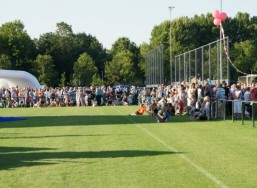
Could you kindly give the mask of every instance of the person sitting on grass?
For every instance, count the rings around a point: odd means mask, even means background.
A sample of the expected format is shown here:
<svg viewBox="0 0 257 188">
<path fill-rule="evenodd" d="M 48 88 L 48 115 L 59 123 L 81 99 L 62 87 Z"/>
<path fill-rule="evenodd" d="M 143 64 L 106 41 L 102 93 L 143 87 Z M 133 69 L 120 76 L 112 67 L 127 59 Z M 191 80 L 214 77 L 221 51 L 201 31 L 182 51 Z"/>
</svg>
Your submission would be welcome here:
<svg viewBox="0 0 257 188">
<path fill-rule="evenodd" d="M 202 105 L 202 108 L 201 108 L 199 113 L 195 113 L 195 114 L 191 116 L 190 120 L 209 120 L 210 118 L 210 100 L 209 96 L 205 96 L 204 99 L 204 101 Z"/>
<path fill-rule="evenodd" d="M 196 110 L 196 101 L 197 100 L 193 99 L 192 98 L 189 112 L 190 118 L 188 119 L 194 119 L 195 115 L 198 114 L 199 111 Z"/>
<path fill-rule="evenodd" d="M 144 104 L 141 103 L 139 109 L 135 112 L 130 115 L 143 115 L 146 110 L 146 106 L 145 108 Z"/>
<path fill-rule="evenodd" d="M 96 98 L 95 97 L 92 101 L 92 106 L 94 107 L 98 106 Z"/>
<path fill-rule="evenodd" d="M 147 110 L 146 111 L 149 115 L 154 116 L 156 113 L 157 115 L 158 109 L 156 112 L 157 107 L 158 108 L 157 104 L 157 100 L 153 100 L 151 104 L 147 106 Z"/>
<path fill-rule="evenodd" d="M 210 118 L 210 100 L 209 96 L 205 96 L 204 99 L 204 107 L 207 119 L 208 121 Z"/>
<path fill-rule="evenodd" d="M 51 102 L 48 107 L 57 107 L 58 105 L 58 104 L 55 99 L 55 97 Z"/>
<path fill-rule="evenodd" d="M 165 115 L 168 123 L 170 120 L 170 116 L 175 115 L 175 111 L 174 107 L 172 112 L 172 104 L 170 103 L 166 103 L 165 106 Z"/>
<path fill-rule="evenodd" d="M 157 123 L 162 122 L 167 122 L 167 117 L 164 111 L 163 110 L 159 110 L 156 117 L 157 121 Z"/>
</svg>

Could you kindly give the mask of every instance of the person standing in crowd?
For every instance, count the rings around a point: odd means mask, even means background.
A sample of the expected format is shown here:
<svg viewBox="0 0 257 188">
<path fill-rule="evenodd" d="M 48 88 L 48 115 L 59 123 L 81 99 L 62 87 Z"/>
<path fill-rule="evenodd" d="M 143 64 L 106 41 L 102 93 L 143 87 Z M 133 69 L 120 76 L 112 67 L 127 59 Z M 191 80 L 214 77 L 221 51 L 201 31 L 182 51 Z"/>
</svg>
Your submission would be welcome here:
<svg viewBox="0 0 257 188">
<path fill-rule="evenodd" d="M 17 101 L 17 97 L 18 97 L 16 92 L 14 87 L 13 89 L 12 87 L 11 96 L 11 100 L 12 102 L 11 103 L 13 103 Z M 13 104 L 11 104 L 11 105 L 12 105 Z"/>
<path fill-rule="evenodd" d="M 194 101 L 196 101 L 196 92 L 195 83 L 192 83 L 187 91 L 187 97 L 186 95 L 187 101 L 187 115 L 190 115 L 191 106 L 191 102 Z"/>
<path fill-rule="evenodd" d="M 215 118 L 217 117 L 216 108 L 216 101 L 215 101 L 217 89 L 216 86 L 212 85 L 210 88 L 210 94 L 211 108 L 211 116 L 212 118 L 216 117 Z"/>
<path fill-rule="evenodd" d="M 49 88 L 46 88 L 45 92 L 44 93 L 46 99 L 46 103 L 49 104 L 50 104 L 51 92 L 50 94 Z"/>
<path fill-rule="evenodd" d="M 236 89 L 233 97 L 234 99 L 234 113 L 236 118 L 240 118 L 241 113 L 242 113 L 241 98 L 241 93 L 242 95 L 241 89 L 239 85 L 234 86 L 236 87 Z"/>
<path fill-rule="evenodd" d="M 179 115 L 182 115 L 184 110 L 186 95 L 184 91 L 184 90 L 183 86 L 182 86 L 178 88 L 177 99 L 177 107 Z"/>
<path fill-rule="evenodd" d="M 150 94 L 152 99 L 156 99 L 157 97 L 156 98 L 157 94 L 157 88 L 155 87 L 153 87 Z"/>
<path fill-rule="evenodd" d="M 37 103 L 38 101 L 38 93 L 36 89 L 33 89 L 33 106 L 34 108 Z"/>
<path fill-rule="evenodd" d="M 250 97 L 252 101 L 256 102 L 257 100 L 257 83 L 255 83 L 255 87 L 253 87 L 250 91 Z M 257 113 L 257 111 L 256 109 L 253 113 L 252 111 L 252 115 L 255 115 L 256 117 Z"/>
<path fill-rule="evenodd" d="M 96 87 L 96 96 L 97 106 L 101 106 L 101 103 L 102 91 L 100 87 Z"/>
<path fill-rule="evenodd" d="M 6 108 L 6 99 L 4 93 L 4 88 L 3 88 L 1 89 L 0 90 L 0 100 L 1 104 L 0 108 Z"/>
<path fill-rule="evenodd" d="M 218 104 L 218 112 L 217 116 L 221 118 L 222 116 L 223 118 L 224 112 L 224 102 L 225 102 L 224 100 L 226 99 L 225 90 L 220 83 L 217 88 L 215 99 Z"/>
<path fill-rule="evenodd" d="M 128 105 L 128 99 L 130 92 L 129 88 L 127 86 L 124 90 L 122 97 L 122 104 L 124 105 Z"/>
<path fill-rule="evenodd" d="M 26 105 L 25 99 L 26 93 L 26 88 L 21 89 L 18 93 L 19 105 L 21 107 L 25 107 Z"/>
<path fill-rule="evenodd" d="M 245 114 L 246 118 L 250 118 L 252 114 L 252 108 L 250 104 L 250 100 L 251 100 L 250 97 L 250 87 L 246 87 L 244 95 L 244 101 L 246 101 L 245 104 Z M 249 102 L 247 102 L 248 100 Z"/>
<path fill-rule="evenodd" d="M 255 87 L 253 87 L 250 91 L 250 97 L 252 101 L 257 101 L 257 83 L 255 83 Z"/>
<path fill-rule="evenodd" d="M 110 101 L 111 96 L 112 92 L 112 90 L 113 90 L 111 86 L 107 86 L 106 90 L 106 94 L 107 102 Z"/>
<path fill-rule="evenodd" d="M 204 105 L 205 113 L 208 121 L 209 119 L 210 121 L 210 100 L 209 96 L 205 96 L 204 99 L 205 104 Z"/>
<path fill-rule="evenodd" d="M 197 99 L 196 108 L 199 109 L 201 108 L 201 104 L 203 103 L 203 91 L 201 83 L 199 86 L 198 84 L 197 91 Z"/>
<path fill-rule="evenodd" d="M 162 99 L 163 93 L 162 87 L 160 86 L 159 86 L 156 92 L 157 99 L 158 101 Z"/>
<path fill-rule="evenodd" d="M 82 105 L 82 101 L 81 94 L 83 93 L 81 87 L 80 87 L 76 89 L 76 106 L 78 107 Z"/>
<path fill-rule="evenodd" d="M 117 87 L 115 90 L 116 102 L 115 103 L 116 105 L 120 105 L 121 104 L 122 96 L 123 92 L 120 87 Z"/>
<path fill-rule="evenodd" d="M 61 88 L 59 88 L 57 92 L 57 96 L 56 100 L 59 104 L 60 106 L 63 101 L 63 89 Z"/>
<path fill-rule="evenodd" d="M 228 99 L 230 94 L 230 90 L 228 86 L 227 88 L 227 84 L 224 80 L 222 83 L 222 87 L 225 91 L 225 99 L 229 100 Z M 231 110 L 229 107 L 229 101 L 226 101 L 225 103 L 226 115 L 230 115 L 231 113 L 230 114 Z"/>
</svg>

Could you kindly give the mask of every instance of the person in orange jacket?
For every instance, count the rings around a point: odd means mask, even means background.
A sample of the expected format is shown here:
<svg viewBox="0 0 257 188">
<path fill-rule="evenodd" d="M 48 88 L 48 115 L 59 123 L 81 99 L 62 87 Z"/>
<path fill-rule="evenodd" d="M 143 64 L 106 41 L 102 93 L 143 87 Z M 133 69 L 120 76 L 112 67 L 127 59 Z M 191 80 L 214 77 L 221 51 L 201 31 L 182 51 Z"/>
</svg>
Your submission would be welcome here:
<svg viewBox="0 0 257 188">
<path fill-rule="evenodd" d="M 145 108 L 144 104 L 141 103 L 139 109 L 135 112 L 130 115 L 143 115 L 146 110 L 146 106 Z"/>
</svg>

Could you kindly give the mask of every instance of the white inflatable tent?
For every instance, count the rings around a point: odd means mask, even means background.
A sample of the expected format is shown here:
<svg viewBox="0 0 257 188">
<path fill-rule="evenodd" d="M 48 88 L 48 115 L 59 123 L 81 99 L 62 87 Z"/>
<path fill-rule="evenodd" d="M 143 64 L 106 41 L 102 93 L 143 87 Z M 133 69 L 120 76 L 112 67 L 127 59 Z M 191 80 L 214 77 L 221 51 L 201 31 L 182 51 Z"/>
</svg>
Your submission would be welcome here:
<svg viewBox="0 0 257 188">
<path fill-rule="evenodd" d="M 0 69 L 0 88 L 4 87 L 5 88 L 9 88 L 18 86 L 20 88 L 28 87 L 36 89 L 38 89 L 42 88 L 35 76 L 25 71 L 9 70 L 4 70 Z"/>
</svg>

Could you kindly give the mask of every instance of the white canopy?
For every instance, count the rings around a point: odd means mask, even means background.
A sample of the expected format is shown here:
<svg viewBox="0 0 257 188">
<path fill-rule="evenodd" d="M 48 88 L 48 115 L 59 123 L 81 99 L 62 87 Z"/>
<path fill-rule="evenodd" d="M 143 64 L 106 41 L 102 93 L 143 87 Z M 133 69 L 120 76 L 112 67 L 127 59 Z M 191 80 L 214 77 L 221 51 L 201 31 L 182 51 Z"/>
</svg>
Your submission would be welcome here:
<svg viewBox="0 0 257 188">
<path fill-rule="evenodd" d="M 36 89 L 40 89 L 41 87 L 41 86 L 35 76 L 25 71 L 9 70 L 4 70 L 0 69 L 0 88 L 4 87 L 5 88 L 9 88 L 18 86 L 20 88 L 28 87 Z"/>
</svg>

